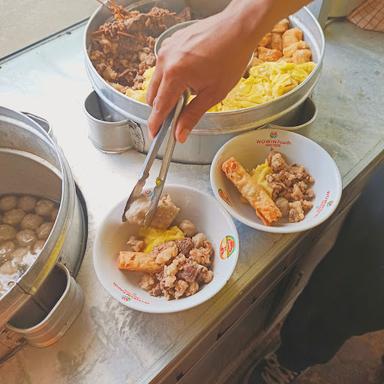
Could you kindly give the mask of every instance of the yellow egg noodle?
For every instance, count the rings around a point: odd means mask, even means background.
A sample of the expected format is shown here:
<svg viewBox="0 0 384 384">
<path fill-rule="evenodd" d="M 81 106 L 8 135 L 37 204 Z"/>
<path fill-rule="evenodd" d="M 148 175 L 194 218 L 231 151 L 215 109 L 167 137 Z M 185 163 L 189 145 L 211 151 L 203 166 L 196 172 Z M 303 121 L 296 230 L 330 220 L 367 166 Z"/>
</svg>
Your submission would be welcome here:
<svg viewBox="0 0 384 384">
<path fill-rule="evenodd" d="M 218 112 L 236 110 L 251 107 L 274 100 L 290 91 L 304 81 L 316 66 L 315 62 L 309 62 L 297 64 L 293 63 L 288 63 L 283 60 L 275 62 L 265 62 L 257 65 L 250 68 L 248 77 L 240 79 L 236 86 L 229 92 L 226 98 L 216 105 L 211 108 L 208 112 Z M 151 67 L 145 72 L 144 77 L 143 88 L 139 90 L 127 89 L 125 94 L 130 97 L 144 103 L 146 102 L 146 95 L 149 84 L 154 71 L 155 67 Z"/>
</svg>

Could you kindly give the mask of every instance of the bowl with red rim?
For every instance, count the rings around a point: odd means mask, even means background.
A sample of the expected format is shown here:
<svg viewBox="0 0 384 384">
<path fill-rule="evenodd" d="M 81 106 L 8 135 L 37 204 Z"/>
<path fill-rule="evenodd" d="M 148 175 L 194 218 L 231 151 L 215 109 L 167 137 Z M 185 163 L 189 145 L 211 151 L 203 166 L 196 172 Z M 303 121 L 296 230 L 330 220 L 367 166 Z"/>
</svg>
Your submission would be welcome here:
<svg viewBox="0 0 384 384">
<path fill-rule="evenodd" d="M 215 156 L 211 166 L 210 175 L 211 187 L 216 198 L 229 213 L 235 218 L 248 226 L 262 231 L 274 233 L 293 233 L 308 230 L 322 223 L 331 216 L 336 209 L 340 201 L 342 192 L 342 183 L 340 173 L 335 162 L 329 154 L 317 143 L 302 135 L 289 131 L 274 129 L 261 129 L 237 136 L 222 146 Z M 243 166 L 247 170 L 252 170 L 258 165 L 264 163 L 271 150 L 281 152 L 289 164 L 297 163 L 303 166 L 315 180 L 312 187 L 315 194 L 312 208 L 301 222 L 291 223 L 286 220 L 280 220 L 270 226 L 263 224 L 249 204 L 245 203 L 239 192 L 222 171 L 222 164 L 231 157 L 235 157 Z"/>
<path fill-rule="evenodd" d="M 236 266 L 239 253 L 239 239 L 237 230 L 232 218 L 211 195 L 193 188 L 181 185 L 166 185 L 163 191 L 171 196 L 173 202 L 181 209 L 175 220 L 176 225 L 184 219 L 188 219 L 194 223 L 198 232 L 204 233 L 214 248 L 213 269 L 214 276 L 211 282 L 202 286 L 198 292 L 191 296 L 169 301 L 163 297 L 154 297 L 139 286 L 139 281 L 143 273 L 118 270 L 117 259 L 119 251 L 124 249 L 124 245 L 131 235 L 137 234 L 139 227 L 128 223 L 122 223 L 121 216 L 127 199 L 119 202 L 108 212 L 100 224 L 96 236 L 93 254 L 94 267 L 99 280 L 112 297 L 130 308 L 144 312 L 155 313 L 168 313 L 186 310 L 206 302 L 221 290 L 230 278 Z"/>
</svg>

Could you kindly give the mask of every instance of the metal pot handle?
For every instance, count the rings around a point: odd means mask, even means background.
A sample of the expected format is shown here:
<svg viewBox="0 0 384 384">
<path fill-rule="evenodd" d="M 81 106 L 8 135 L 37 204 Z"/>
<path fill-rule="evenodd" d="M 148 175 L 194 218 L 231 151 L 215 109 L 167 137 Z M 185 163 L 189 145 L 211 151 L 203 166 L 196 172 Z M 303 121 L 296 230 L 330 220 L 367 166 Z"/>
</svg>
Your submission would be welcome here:
<svg viewBox="0 0 384 384">
<path fill-rule="evenodd" d="M 43 128 L 52 139 L 53 137 L 53 135 L 52 130 L 48 121 L 45 119 L 37 115 L 27 112 L 21 112 L 25 115 L 31 119 Z"/>
</svg>

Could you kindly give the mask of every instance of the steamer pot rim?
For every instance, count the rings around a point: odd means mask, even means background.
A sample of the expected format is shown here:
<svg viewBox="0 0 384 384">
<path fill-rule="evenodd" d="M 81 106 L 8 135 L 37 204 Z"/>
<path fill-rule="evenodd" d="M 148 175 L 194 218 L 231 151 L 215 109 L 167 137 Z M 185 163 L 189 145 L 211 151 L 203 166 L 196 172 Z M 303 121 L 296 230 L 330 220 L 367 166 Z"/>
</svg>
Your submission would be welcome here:
<svg viewBox="0 0 384 384">
<path fill-rule="evenodd" d="M 236 110 L 216 112 L 207 112 L 202 116 L 221 116 L 225 117 L 263 109 L 273 104 L 277 101 L 281 101 L 291 96 L 292 94 L 297 93 L 310 81 L 321 71 L 323 61 L 325 48 L 325 39 L 323 31 L 317 19 L 308 8 L 306 5 L 301 9 L 306 12 L 319 31 L 321 31 L 320 55 L 315 67 L 306 79 L 300 84 L 285 94 L 273 100 L 251 107 Z M 86 63 L 94 75 L 110 90 L 116 95 L 125 99 L 131 102 L 136 103 L 147 109 L 148 113 L 150 112 L 150 106 L 147 104 L 134 99 L 118 91 L 112 86 L 97 72 L 90 59 L 89 54 L 89 48 L 87 45 L 87 39 L 91 32 L 89 28 L 94 19 L 99 13 L 103 5 L 100 5 L 95 11 L 87 22 L 83 38 L 83 45 Z M 131 10 L 143 4 L 152 2 L 152 0 L 147 1 L 138 1 L 126 7 L 127 9 Z M 288 17 L 291 19 L 294 14 Z"/>
</svg>

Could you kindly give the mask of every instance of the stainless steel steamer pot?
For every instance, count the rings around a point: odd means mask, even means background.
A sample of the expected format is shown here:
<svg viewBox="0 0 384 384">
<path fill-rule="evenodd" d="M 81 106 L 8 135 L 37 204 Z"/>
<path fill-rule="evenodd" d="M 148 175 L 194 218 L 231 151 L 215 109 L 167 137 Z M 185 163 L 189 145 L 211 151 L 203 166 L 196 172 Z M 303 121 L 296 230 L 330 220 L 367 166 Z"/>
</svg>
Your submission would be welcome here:
<svg viewBox="0 0 384 384">
<path fill-rule="evenodd" d="M 70 168 L 60 149 L 55 142 L 42 127 L 33 120 L 25 115 L 0 106 L 0 195 L 9 193 L 26 194 L 31 194 L 52 199 L 60 203 L 59 213 L 50 235 L 42 251 L 32 265 L 12 288 L 0 298 L 0 328 L 31 298 L 38 298 L 38 291 L 56 264 L 60 263 L 68 270 L 71 275 L 76 276 L 80 266 L 86 245 L 87 233 L 87 224 L 86 213 L 76 188 Z"/>
<path fill-rule="evenodd" d="M 324 52 L 324 37 L 322 29 L 316 19 L 306 7 L 290 17 L 292 24 L 302 29 L 306 40 L 311 46 L 316 67 L 307 79 L 295 89 L 273 101 L 251 108 L 233 111 L 213 113 L 206 113 L 195 128 L 186 144 L 176 147 L 173 160 L 190 163 L 210 163 L 217 150 L 229 139 L 242 132 L 259 127 L 276 120 L 300 106 L 310 95 L 320 76 Z M 111 17 L 110 11 L 102 5 L 91 17 L 86 28 L 84 41 L 85 63 L 87 72 L 94 89 L 103 102 L 121 115 L 129 119 L 133 143 L 136 149 L 142 152 L 147 152 L 150 141 L 148 136 L 146 124 L 150 111 L 149 106 L 126 96 L 119 92 L 107 83 L 97 72 L 90 60 L 88 54 L 92 32 Z M 156 4 L 172 10 L 179 11 L 187 5 L 191 7 L 193 15 L 199 18 L 206 17 L 223 9 L 229 1 L 225 0 L 213 0 L 208 3 L 200 0 L 185 1 L 181 0 L 165 0 L 159 1 L 147 0 L 136 2 L 128 0 L 123 0 L 118 3 L 131 9 L 137 9 L 141 11 L 147 11 Z"/>
</svg>

